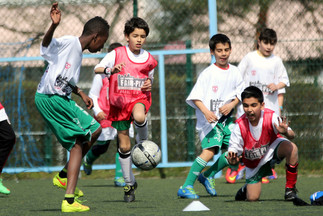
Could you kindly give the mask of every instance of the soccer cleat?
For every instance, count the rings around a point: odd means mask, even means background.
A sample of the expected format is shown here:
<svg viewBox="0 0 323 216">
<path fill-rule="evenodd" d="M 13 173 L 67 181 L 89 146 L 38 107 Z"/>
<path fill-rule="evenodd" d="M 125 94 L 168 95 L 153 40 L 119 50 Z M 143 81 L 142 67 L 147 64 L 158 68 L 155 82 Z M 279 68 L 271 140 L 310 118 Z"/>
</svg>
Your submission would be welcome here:
<svg viewBox="0 0 323 216">
<path fill-rule="evenodd" d="M 247 190 L 246 186 L 248 185 L 244 185 L 244 186 L 240 188 L 236 194 L 235 199 L 237 201 L 245 201 L 247 199 L 246 194 Z"/>
<path fill-rule="evenodd" d="M 263 177 L 262 180 L 262 184 L 266 184 L 270 183 L 270 182 L 267 177 Z"/>
<path fill-rule="evenodd" d="M 177 193 L 178 197 L 182 198 L 193 199 L 199 199 L 199 197 L 194 190 L 193 186 L 189 185 L 184 188 L 182 188 L 182 185 L 180 188 Z"/>
<path fill-rule="evenodd" d="M 127 202 L 131 202 L 135 201 L 135 191 L 137 188 L 137 182 L 134 182 L 136 183 L 132 186 L 128 185 L 124 186 L 124 201 Z"/>
<path fill-rule="evenodd" d="M 83 161 L 83 169 L 86 175 L 91 175 L 92 171 L 92 164 L 88 163 L 85 161 Z"/>
<path fill-rule="evenodd" d="M 296 187 L 292 188 L 286 188 L 285 191 L 285 197 L 284 195 L 285 201 L 292 201 L 297 198 L 297 191 Z"/>
<path fill-rule="evenodd" d="M 71 204 L 68 203 L 67 200 L 63 200 L 61 208 L 62 213 L 63 212 L 81 212 L 88 211 L 91 209 L 87 206 L 83 205 L 76 201 L 75 201 Z"/>
<path fill-rule="evenodd" d="M 125 187 L 126 185 L 126 184 L 123 177 L 115 177 L 114 180 L 114 185 L 117 187 Z"/>
<path fill-rule="evenodd" d="M 8 195 L 10 194 L 10 190 L 3 185 L 2 183 L 2 179 L 0 179 L 0 193 Z"/>
<path fill-rule="evenodd" d="M 67 178 L 63 178 L 59 177 L 59 174 L 56 174 L 53 179 L 53 185 L 63 189 L 66 190 L 67 184 Z M 79 187 L 75 187 L 75 190 L 74 195 L 80 197 L 84 196 L 84 193 L 79 189 L 77 188 Z"/>
<path fill-rule="evenodd" d="M 269 176 L 268 175 L 268 179 L 277 179 L 277 177 L 278 177 L 276 172 L 273 168 L 272 171 L 273 175 Z"/>
<path fill-rule="evenodd" d="M 243 179 L 246 168 L 244 165 L 239 164 L 239 167 L 237 171 L 238 172 L 236 177 L 236 181 L 237 180 Z"/>
<path fill-rule="evenodd" d="M 225 178 L 226 178 L 227 183 L 229 183 L 234 184 L 236 180 L 236 177 L 238 173 L 237 170 L 233 170 L 230 168 L 228 168 L 226 174 Z"/>
<path fill-rule="evenodd" d="M 217 196 L 217 194 L 215 188 L 215 179 L 211 177 L 206 178 L 202 173 L 198 176 L 198 181 L 203 185 L 208 193 L 212 196 Z"/>
</svg>

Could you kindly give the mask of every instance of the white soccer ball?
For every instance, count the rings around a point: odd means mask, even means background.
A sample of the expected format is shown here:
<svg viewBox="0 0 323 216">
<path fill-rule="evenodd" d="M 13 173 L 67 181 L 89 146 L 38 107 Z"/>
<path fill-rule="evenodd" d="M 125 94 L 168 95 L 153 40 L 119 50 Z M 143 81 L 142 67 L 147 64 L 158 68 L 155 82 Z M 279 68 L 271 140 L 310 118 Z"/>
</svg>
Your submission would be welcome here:
<svg viewBox="0 0 323 216">
<path fill-rule="evenodd" d="M 131 156 L 133 164 L 137 167 L 143 170 L 150 170 L 154 168 L 158 165 L 161 160 L 161 151 L 158 145 L 151 141 L 147 140 L 140 144 L 136 144 L 132 149 L 131 152 Z"/>
</svg>

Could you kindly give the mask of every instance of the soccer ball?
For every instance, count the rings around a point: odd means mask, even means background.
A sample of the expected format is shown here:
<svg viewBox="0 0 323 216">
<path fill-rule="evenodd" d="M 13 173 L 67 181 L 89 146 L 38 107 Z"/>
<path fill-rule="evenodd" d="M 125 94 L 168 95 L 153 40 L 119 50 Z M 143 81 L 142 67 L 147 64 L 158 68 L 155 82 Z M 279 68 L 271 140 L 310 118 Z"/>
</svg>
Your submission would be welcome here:
<svg viewBox="0 0 323 216">
<path fill-rule="evenodd" d="M 147 140 L 140 144 L 136 144 L 132 149 L 131 152 L 131 156 L 133 164 L 137 167 L 143 170 L 150 170 L 154 168 L 158 165 L 161 160 L 161 151 L 158 145 L 151 141 Z"/>
</svg>

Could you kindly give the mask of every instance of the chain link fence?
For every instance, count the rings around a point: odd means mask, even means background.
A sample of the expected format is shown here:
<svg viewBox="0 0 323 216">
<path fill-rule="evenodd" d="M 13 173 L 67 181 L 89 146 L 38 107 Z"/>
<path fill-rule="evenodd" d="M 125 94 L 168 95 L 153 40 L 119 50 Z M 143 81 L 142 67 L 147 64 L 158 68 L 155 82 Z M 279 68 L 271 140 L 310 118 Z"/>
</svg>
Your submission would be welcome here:
<svg viewBox="0 0 323 216">
<path fill-rule="evenodd" d="M 323 57 L 323 0 L 306 1 L 302 0 L 249 0 L 241 1 L 237 0 L 217 1 L 217 20 L 209 20 L 208 11 L 208 1 L 204 0 L 183 1 L 179 0 L 75 0 L 71 1 L 63 0 L 58 3 L 62 13 L 62 20 L 53 37 L 72 35 L 80 36 L 85 21 L 95 16 L 103 16 L 111 25 L 110 36 L 102 53 L 106 52 L 109 44 L 115 42 L 126 44 L 123 34 L 124 23 L 133 16 L 139 16 L 146 20 L 150 27 L 150 32 L 145 47 L 148 51 L 198 49 L 208 49 L 209 31 L 209 23 L 217 22 L 218 32 L 226 34 L 231 38 L 233 50 L 230 59 L 231 63 L 237 65 L 243 56 L 254 49 L 257 36 L 263 27 L 273 28 L 277 32 L 278 40 L 274 53 L 283 59 L 291 84 L 285 95 L 284 114 L 288 117 L 297 136 L 294 141 L 298 145 L 301 159 L 322 160 L 323 134 L 322 121 L 323 91 L 322 87 Z M 2 17 L 0 24 L 0 101 L 5 107 L 17 135 L 17 142 L 6 167 L 60 166 L 66 162 L 66 152 L 57 141 L 40 116 L 34 104 L 34 95 L 47 62 L 39 57 L 39 49 L 42 37 L 50 24 L 49 12 L 52 1 L 34 0 L 0 0 L 0 13 Z M 211 58 L 210 53 L 197 53 L 195 54 L 166 55 L 165 60 L 168 157 L 168 162 L 191 161 L 201 151 L 195 128 L 195 112 L 185 104 L 185 100 L 199 73 L 210 64 Z M 150 138 L 159 144 L 161 139 L 159 84 L 158 68 L 156 68 L 153 89 L 153 102 L 150 113 Z M 101 58 L 84 58 L 79 85 L 88 92 L 94 75 L 93 69 Z M 99 159 L 98 164 L 114 163 L 115 144 L 112 144 L 107 154 Z M 79 98 L 73 97 L 79 105 L 83 105 Z"/>
</svg>

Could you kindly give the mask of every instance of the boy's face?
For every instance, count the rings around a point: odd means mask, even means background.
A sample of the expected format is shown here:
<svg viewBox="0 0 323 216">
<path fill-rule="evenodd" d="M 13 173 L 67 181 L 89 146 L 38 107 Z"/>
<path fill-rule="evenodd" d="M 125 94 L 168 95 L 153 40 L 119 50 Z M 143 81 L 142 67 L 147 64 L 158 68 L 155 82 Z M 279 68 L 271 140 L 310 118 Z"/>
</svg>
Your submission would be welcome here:
<svg viewBox="0 0 323 216">
<path fill-rule="evenodd" d="M 243 109 L 248 119 L 253 126 L 257 126 L 260 118 L 261 116 L 261 112 L 264 108 L 264 102 L 260 103 L 257 98 L 251 97 L 250 98 L 246 98 L 242 101 Z"/>
<path fill-rule="evenodd" d="M 92 53 L 98 52 L 99 51 L 103 48 L 105 43 L 107 40 L 109 36 L 109 34 L 105 34 L 107 35 L 96 35 L 92 40 L 88 47 L 88 50 Z"/>
<path fill-rule="evenodd" d="M 146 32 L 143 30 L 145 29 L 135 28 L 133 32 L 132 31 L 129 35 L 125 35 L 127 41 L 129 46 L 129 48 L 134 54 L 138 55 L 140 52 L 140 50 L 145 42 L 146 38 Z"/>
<path fill-rule="evenodd" d="M 231 53 L 231 49 L 228 42 L 224 44 L 222 43 L 217 43 L 215 49 L 213 50 L 211 50 L 211 54 L 215 56 L 216 62 L 215 64 L 219 67 L 222 68 L 227 68 L 228 64 L 228 60 Z"/>
<path fill-rule="evenodd" d="M 258 49 L 263 56 L 268 57 L 271 55 L 275 47 L 276 43 L 265 40 L 258 40 L 259 49 L 258 47 Z"/>
</svg>

